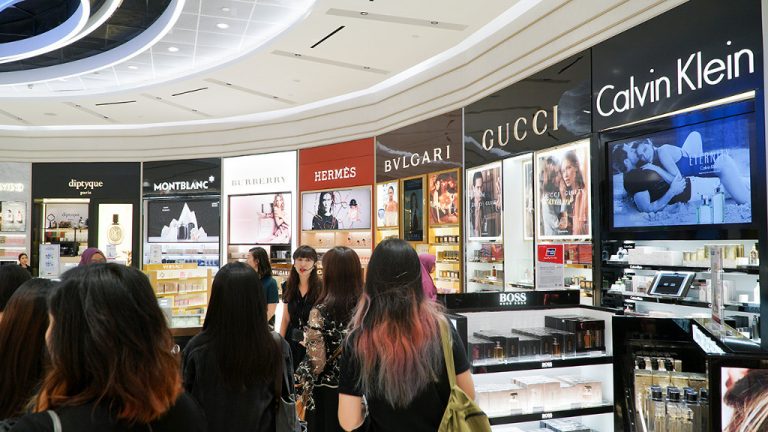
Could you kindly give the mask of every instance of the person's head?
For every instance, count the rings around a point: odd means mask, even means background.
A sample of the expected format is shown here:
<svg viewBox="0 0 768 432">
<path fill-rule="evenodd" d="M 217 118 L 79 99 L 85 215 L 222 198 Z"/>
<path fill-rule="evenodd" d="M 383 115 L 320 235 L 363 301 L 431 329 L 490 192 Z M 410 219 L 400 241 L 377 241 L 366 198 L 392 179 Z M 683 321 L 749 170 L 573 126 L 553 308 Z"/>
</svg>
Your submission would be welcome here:
<svg viewBox="0 0 768 432">
<path fill-rule="evenodd" d="M 274 195 L 273 205 L 275 208 L 284 209 L 285 205 L 284 198 L 282 193 L 278 193 Z"/>
<path fill-rule="evenodd" d="M 563 179 L 567 187 L 571 189 L 581 189 L 585 187 L 584 177 L 580 165 L 580 161 L 575 151 L 567 151 L 561 165 L 561 168 Z"/>
<path fill-rule="evenodd" d="M 307 281 L 309 286 L 308 298 L 314 303 L 319 293 L 320 283 L 316 265 L 318 258 L 317 252 L 311 246 L 305 245 L 301 245 L 293 252 L 293 265 L 288 279 L 286 285 L 286 291 L 284 294 L 286 302 L 290 301 L 294 296 L 299 295 L 299 285 L 302 279 Z"/>
<path fill-rule="evenodd" d="M 728 425 L 724 424 L 726 432 L 760 431 L 768 429 L 768 382 L 768 371 L 761 369 L 751 370 L 731 385 L 724 396 L 724 402 L 733 409 L 733 415 Z"/>
<path fill-rule="evenodd" d="M 477 199 L 481 199 L 483 195 L 483 176 L 482 172 L 478 171 L 474 173 L 472 180 L 472 189 L 473 197 Z"/>
<path fill-rule="evenodd" d="M 333 317 L 345 321 L 350 319 L 354 308 L 362 292 L 363 278 L 361 263 L 359 258 L 355 251 L 345 246 L 336 246 L 324 254 L 322 259 L 323 271 L 323 282 L 317 302 L 324 304 Z"/>
<path fill-rule="evenodd" d="M 439 325 L 441 314 L 437 305 L 425 298 L 421 280 L 421 264 L 415 250 L 402 239 L 385 239 L 372 252 L 367 271 L 363 294 L 358 304 L 352 324 L 351 342 L 360 360 L 361 370 L 359 383 L 366 394 L 374 394 L 397 407 L 405 406 L 432 381 L 434 374 L 439 373 L 443 363 Z"/>
<path fill-rule="evenodd" d="M 0 323 L 0 362 L 3 366 L 0 370 L 0 418 L 8 418 L 21 415 L 41 380 L 48 359 L 45 339 L 45 335 L 49 322 L 47 299 L 53 284 L 50 280 L 37 278 L 23 283 L 10 298 L 3 319 Z"/>
<path fill-rule="evenodd" d="M 322 215 L 326 216 L 331 214 L 333 206 L 335 202 L 334 194 L 330 191 L 322 192 L 321 191 L 320 198 L 317 213 L 318 215 Z"/>
<path fill-rule="evenodd" d="M 211 295 L 204 325 L 205 337 L 209 341 L 218 360 L 218 367 L 224 383 L 230 388 L 238 391 L 244 386 L 249 387 L 257 383 L 273 382 L 275 375 L 277 348 L 268 327 L 266 312 L 266 299 L 257 273 L 245 263 L 234 262 L 226 265 L 217 272 L 212 285 Z"/>
<path fill-rule="evenodd" d="M 654 158 L 654 148 L 653 144 L 651 140 L 646 138 L 647 139 L 637 140 L 629 144 L 635 149 L 639 163 L 652 163 Z"/>
<path fill-rule="evenodd" d="M 76 267 L 62 275 L 62 281 L 49 299 L 50 326 L 47 337 L 51 366 L 37 396 L 35 411 L 40 412 L 62 406 L 77 406 L 93 403 L 109 405 L 117 419 L 126 422 L 148 423 L 160 417 L 174 404 L 182 390 L 178 361 L 172 352 L 173 340 L 148 278 L 136 268 L 112 263 Z"/>
<path fill-rule="evenodd" d="M 271 265 L 268 254 L 264 248 L 260 247 L 254 247 L 249 250 L 247 258 L 247 264 L 257 272 L 260 278 L 271 277 L 272 273 Z"/>
<path fill-rule="evenodd" d="M 388 196 L 390 201 L 393 201 L 394 199 L 394 187 L 390 185 L 388 188 Z"/>
<path fill-rule="evenodd" d="M 18 255 L 18 259 L 19 265 L 24 266 L 26 266 L 25 267 L 29 265 L 29 258 L 27 254 L 23 252 Z"/>
<path fill-rule="evenodd" d="M 82 254 L 79 266 L 83 266 L 91 264 L 100 263 L 106 263 L 106 257 L 102 251 L 97 248 L 92 247 L 86 249 Z"/>
<path fill-rule="evenodd" d="M 15 264 L 6 265 L 0 266 L 0 318 L 1 318 L 7 303 L 13 294 L 21 284 L 22 284 L 32 278 L 29 272 L 20 266 Z"/>
</svg>

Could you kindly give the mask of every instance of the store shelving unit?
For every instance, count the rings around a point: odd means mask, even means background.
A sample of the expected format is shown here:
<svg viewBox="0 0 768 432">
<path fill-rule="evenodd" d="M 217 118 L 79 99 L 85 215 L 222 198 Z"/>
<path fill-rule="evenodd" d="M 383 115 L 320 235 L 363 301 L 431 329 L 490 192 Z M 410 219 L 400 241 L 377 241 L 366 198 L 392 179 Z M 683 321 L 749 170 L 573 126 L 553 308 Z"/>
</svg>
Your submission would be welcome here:
<svg viewBox="0 0 768 432">
<path fill-rule="evenodd" d="M 318 267 L 321 267 L 322 255 L 335 246 L 346 246 L 354 250 L 359 257 L 363 268 L 366 268 L 372 252 L 372 234 L 370 229 L 363 230 L 345 230 L 303 231 L 301 234 L 301 244 L 311 246 L 318 252 Z"/>
<path fill-rule="evenodd" d="M 441 225 L 429 225 L 428 232 L 429 253 L 436 257 L 435 270 L 433 276 L 437 289 L 439 293 L 448 294 L 458 293 L 462 291 L 461 281 L 463 280 L 463 269 L 461 257 L 462 244 L 461 239 L 460 228 L 458 224 L 445 224 Z"/>
<path fill-rule="evenodd" d="M 213 269 L 200 267 L 195 264 L 188 263 L 186 264 L 152 264 L 146 265 L 144 270 L 161 304 L 171 310 L 171 327 L 200 327 L 203 323 L 208 304 L 213 277 Z"/>
</svg>

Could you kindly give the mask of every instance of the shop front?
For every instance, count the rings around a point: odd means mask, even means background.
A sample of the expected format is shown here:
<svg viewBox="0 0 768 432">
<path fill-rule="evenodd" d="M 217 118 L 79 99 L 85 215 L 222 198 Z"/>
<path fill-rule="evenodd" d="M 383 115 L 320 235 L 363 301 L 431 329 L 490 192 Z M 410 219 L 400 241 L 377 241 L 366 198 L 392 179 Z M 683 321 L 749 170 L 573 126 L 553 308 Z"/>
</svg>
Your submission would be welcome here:
<svg viewBox="0 0 768 432">
<path fill-rule="evenodd" d="M 17 263 L 20 253 L 30 253 L 30 231 L 32 225 L 28 219 L 31 212 L 31 163 L 0 163 L 0 264 L 11 263 Z"/>
<path fill-rule="evenodd" d="M 274 276 L 278 278 L 278 286 L 289 274 L 291 263 L 291 253 L 296 248 L 297 234 L 297 152 L 291 151 L 223 159 L 223 187 L 222 214 L 227 216 L 222 218 L 222 232 L 226 234 L 226 247 L 222 256 L 222 262 L 246 261 L 249 250 L 254 247 L 263 247 L 270 258 Z"/>
<path fill-rule="evenodd" d="M 320 256 L 335 246 L 346 246 L 352 248 L 358 255 L 364 268 L 367 267 L 373 248 L 373 232 L 372 189 L 374 178 L 374 150 L 373 139 L 358 140 L 299 150 L 299 221 L 301 232 L 301 244 L 314 247 Z"/>
<path fill-rule="evenodd" d="M 134 266 L 139 266 L 133 255 L 139 250 L 140 174 L 140 163 L 81 163 L 73 164 L 41 163 L 32 165 L 32 197 L 34 205 L 32 211 L 32 266 L 38 268 L 40 277 L 57 278 L 68 269 L 77 265 L 84 250 L 90 247 L 98 247 L 109 261 Z"/>
<path fill-rule="evenodd" d="M 173 327 L 196 327 L 202 325 L 207 307 L 213 275 L 218 270 L 220 261 L 221 197 L 221 159 L 207 159 L 147 162 L 143 164 L 143 208 L 144 212 L 143 241 L 143 268 L 150 278 L 161 305 L 170 316 Z"/>
<path fill-rule="evenodd" d="M 411 243 L 417 251 L 436 255 L 436 264 L 433 278 L 439 293 L 457 293 L 462 291 L 462 253 L 463 237 L 461 228 L 462 214 L 462 157 L 462 113 L 459 109 L 376 137 L 376 243 L 388 237 L 399 237 Z"/>
</svg>

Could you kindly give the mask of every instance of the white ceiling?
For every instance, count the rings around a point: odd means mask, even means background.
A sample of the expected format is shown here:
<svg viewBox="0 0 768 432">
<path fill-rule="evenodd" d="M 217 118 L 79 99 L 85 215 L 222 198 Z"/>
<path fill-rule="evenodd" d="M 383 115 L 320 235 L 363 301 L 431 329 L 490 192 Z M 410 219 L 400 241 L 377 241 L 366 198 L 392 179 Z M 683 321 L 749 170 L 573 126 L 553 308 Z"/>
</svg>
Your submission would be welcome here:
<svg viewBox="0 0 768 432">
<path fill-rule="evenodd" d="M 242 12 L 286 8 L 286 2 L 299 12 L 307 0 L 280 0 L 280 8 L 272 1 L 188 0 L 172 31 L 148 52 L 120 65 L 75 79 L 14 87 L 11 93 L 0 88 L 0 160 L 140 160 L 248 154 L 369 137 L 462 106 L 673 7 L 683 0 L 367 0 L 316 0 L 309 12 L 277 37 L 256 49 L 221 53 L 242 38 L 248 24 L 270 18 Z M 174 79 L 157 72 L 149 86 L 145 78 L 119 80 L 119 76 L 139 75 L 147 64 L 157 69 L 174 68 Z M 171 43 L 181 49 L 175 55 L 166 49 Z M 229 24 L 229 29 L 210 29 L 221 22 Z M 311 46 L 343 26 L 319 45 Z M 196 58 L 219 59 L 200 63 Z M 235 12 L 222 13 L 224 6 Z"/>
</svg>

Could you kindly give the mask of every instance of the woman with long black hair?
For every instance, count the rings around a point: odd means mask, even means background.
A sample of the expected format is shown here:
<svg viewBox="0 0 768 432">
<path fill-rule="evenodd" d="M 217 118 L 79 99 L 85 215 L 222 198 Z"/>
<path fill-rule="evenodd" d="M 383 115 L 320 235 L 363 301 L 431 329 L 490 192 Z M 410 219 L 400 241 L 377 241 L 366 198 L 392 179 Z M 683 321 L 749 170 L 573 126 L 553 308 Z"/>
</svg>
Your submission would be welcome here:
<svg viewBox="0 0 768 432">
<path fill-rule="evenodd" d="M 213 281 L 211 297 L 203 331 L 192 339 L 184 349 L 182 364 L 185 389 L 196 399 L 205 412 L 209 431 L 248 432 L 260 431 L 275 432 L 274 388 L 279 358 L 292 383 L 292 365 L 288 344 L 270 330 L 266 318 L 266 304 L 261 290 L 258 273 L 244 263 L 237 262 L 225 265 L 217 273 Z M 284 386 L 282 391 L 285 395 L 293 389 Z M 275 340 L 280 340 L 280 351 Z"/>
<path fill-rule="evenodd" d="M 285 303 L 280 330 L 280 334 L 287 340 L 291 348 L 294 370 L 303 359 L 306 352 L 303 342 L 310 311 L 316 302 L 321 288 L 321 284 L 316 265 L 318 258 L 317 253 L 314 248 L 306 245 L 301 245 L 293 253 L 293 265 L 288 279 L 283 286 L 283 302 Z"/>
</svg>

